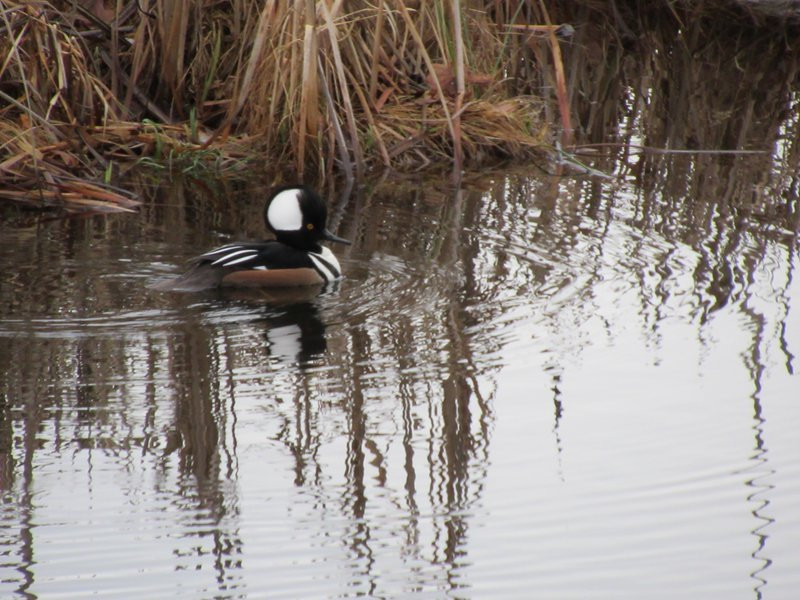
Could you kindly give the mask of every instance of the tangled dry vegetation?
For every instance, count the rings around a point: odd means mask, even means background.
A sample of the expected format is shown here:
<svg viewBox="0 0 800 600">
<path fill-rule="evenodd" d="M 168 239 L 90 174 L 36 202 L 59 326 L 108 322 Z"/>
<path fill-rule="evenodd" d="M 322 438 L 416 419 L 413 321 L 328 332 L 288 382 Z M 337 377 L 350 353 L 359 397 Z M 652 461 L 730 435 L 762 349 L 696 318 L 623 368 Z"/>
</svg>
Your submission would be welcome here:
<svg viewBox="0 0 800 600">
<path fill-rule="evenodd" d="M 556 77 L 555 28 L 536 25 L 547 21 L 537 2 L 433 0 L 405 2 L 398 0 L 208 0 L 191 2 L 187 0 L 0 0 L 0 197 L 36 205 L 59 204 L 75 210 L 126 209 L 136 200 L 108 185 L 120 167 L 146 157 L 179 165 L 213 162 L 224 168 L 236 168 L 255 155 L 260 163 L 293 165 L 299 176 L 340 171 L 355 176 L 372 167 L 413 168 L 444 160 L 456 165 L 474 164 L 489 156 L 527 156 L 548 142 L 549 132 L 541 116 L 543 103 L 518 82 L 537 61 L 546 77 Z"/>
</svg>

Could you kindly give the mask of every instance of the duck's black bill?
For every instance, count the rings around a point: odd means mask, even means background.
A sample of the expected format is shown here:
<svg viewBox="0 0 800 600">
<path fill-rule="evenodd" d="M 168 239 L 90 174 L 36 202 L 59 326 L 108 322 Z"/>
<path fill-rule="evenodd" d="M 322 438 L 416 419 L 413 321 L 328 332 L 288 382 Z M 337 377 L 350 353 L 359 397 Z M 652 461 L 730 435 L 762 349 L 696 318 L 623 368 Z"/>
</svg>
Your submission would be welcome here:
<svg viewBox="0 0 800 600">
<path fill-rule="evenodd" d="M 336 242 L 349 245 L 352 243 L 350 241 L 343 238 L 337 236 L 329 231 L 330 230 L 325 229 L 323 233 L 323 239 L 333 242 Z"/>
</svg>

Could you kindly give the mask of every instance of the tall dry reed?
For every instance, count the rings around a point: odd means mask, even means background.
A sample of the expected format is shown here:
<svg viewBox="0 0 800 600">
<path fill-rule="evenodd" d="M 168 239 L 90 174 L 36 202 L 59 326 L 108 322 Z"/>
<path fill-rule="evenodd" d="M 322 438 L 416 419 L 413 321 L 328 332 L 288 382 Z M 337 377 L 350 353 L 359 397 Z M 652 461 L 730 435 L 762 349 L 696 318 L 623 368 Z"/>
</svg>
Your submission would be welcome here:
<svg viewBox="0 0 800 600">
<path fill-rule="evenodd" d="M 62 201 L 80 181 L 109 179 L 117 166 L 139 156 L 179 156 L 211 150 L 225 157 L 243 157 L 242 147 L 260 152 L 266 164 L 292 164 L 299 176 L 339 171 L 358 176 L 370 167 L 416 168 L 434 161 L 455 161 L 456 168 L 492 155 L 516 156 L 533 152 L 548 140 L 548 131 L 540 117 L 542 102 L 519 84 L 520 73 L 515 64 L 533 34 L 516 28 L 541 17 L 536 3 L 451 1 L 225 0 L 214 2 L 180 0 L 0 0 L 0 131 L 2 196 L 31 202 Z M 107 201 L 84 192 L 84 200 Z"/>
<path fill-rule="evenodd" d="M 299 178 L 340 172 L 356 177 L 371 168 L 415 169 L 433 162 L 451 162 L 455 171 L 493 156 L 524 158 L 542 149 L 552 138 L 548 125 L 559 115 L 563 131 L 572 130 L 570 89 L 577 89 L 574 72 L 566 72 L 561 56 L 560 18 L 576 10 L 594 11 L 613 25 L 620 40 L 635 40 L 627 15 L 655 11 L 681 28 L 703 15 L 713 18 L 720 9 L 759 4 L 726 0 L 639 3 L 634 0 L 581 0 L 568 4 L 542 0 L 229 0 L 0 0 L 0 196 L 36 204 L 54 202 L 78 209 L 131 208 L 134 200 L 107 185 L 123 167 L 142 156 L 189 166 L 209 161 L 231 168 L 243 165 L 243 158 L 256 156 L 265 169 L 288 164 Z M 557 114 L 546 113 L 542 93 L 555 96 Z"/>
</svg>

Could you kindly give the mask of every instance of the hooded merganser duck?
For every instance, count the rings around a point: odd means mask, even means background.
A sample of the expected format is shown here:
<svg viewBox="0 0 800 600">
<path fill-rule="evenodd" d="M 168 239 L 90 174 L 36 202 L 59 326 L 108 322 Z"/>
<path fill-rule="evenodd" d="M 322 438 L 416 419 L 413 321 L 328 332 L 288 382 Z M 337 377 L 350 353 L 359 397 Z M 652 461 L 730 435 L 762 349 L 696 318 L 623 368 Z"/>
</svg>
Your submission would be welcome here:
<svg viewBox="0 0 800 600">
<path fill-rule="evenodd" d="M 275 189 L 265 205 L 264 217 L 267 226 L 277 239 L 259 242 L 235 242 L 210 251 L 191 260 L 191 270 L 178 278 L 161 282 L 154 287 L 159 290 L 194 291 L 224 286 L 279 287 L 304 286 L 329 283 L 341 278 L 341 269 L 338 261 L 330 249 L 319 245 L 323 240 L 351 244 L 326 229 L 327 208 L 320 196 L 305 185 L 289 185 Z"/>
</svg>

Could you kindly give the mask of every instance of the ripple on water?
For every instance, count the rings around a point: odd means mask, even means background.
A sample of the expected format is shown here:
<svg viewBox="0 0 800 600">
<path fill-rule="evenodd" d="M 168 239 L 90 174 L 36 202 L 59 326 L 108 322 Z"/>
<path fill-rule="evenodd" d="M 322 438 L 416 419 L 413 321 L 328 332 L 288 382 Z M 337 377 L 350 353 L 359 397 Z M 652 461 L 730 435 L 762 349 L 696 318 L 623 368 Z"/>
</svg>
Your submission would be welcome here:
<svg viewBox="0 0 800 600">
<path fill-rule="evenodd" d="M 374 254 L 367 260 L 343 259 L 343 267 L 348 276 L 342 281 L 341 288 L 336 296 L 323 297 L 322 301 L 328 306 L 335 304 L 343 319 L 359 321 L 378 314 L 388 321 L 402 314 L 412 318 L 435 307 L 445 298 L 457 280 L 458 269 L 449 270 L 431 261 L 413 264 L 399 257 L 386 254 Z"/>
<path fill-rule="evenodd" d="M 27 319 L 5 319 L 0 326 L 0 338 L 11 338 L 23 335 L 38 338 L 60 339 L 81 338 L 93 338 L 140 333 L 170 327 L 183 321 L 183 312 L 178 309 L 145 309 L 147 310 L 126 311 L 79 317 L 56 316 L 52 317 L 38 317 Z"/>
</svg>

